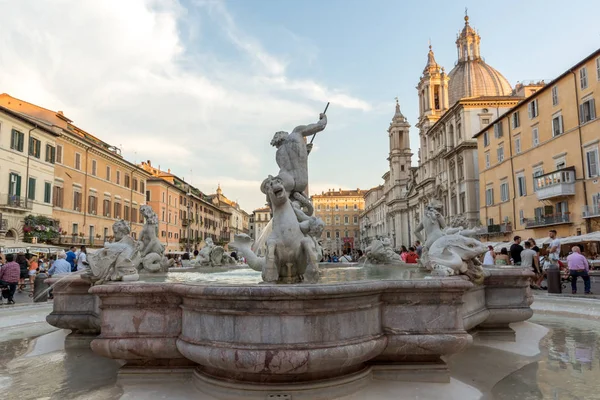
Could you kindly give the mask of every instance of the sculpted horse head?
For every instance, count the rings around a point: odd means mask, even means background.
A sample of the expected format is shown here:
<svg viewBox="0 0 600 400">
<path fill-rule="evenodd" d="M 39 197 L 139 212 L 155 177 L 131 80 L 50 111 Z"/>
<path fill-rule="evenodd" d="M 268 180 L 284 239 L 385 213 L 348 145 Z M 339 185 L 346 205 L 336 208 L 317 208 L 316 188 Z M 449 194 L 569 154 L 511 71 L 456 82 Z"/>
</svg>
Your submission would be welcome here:
<svg viewBox="0 0 600 400">
<path fill-rule="evenodd" d="M 275 208 L 283 205 L 289 202 L 288 194 L 284 187 L 283 182 L 279 177 L 274 177 L 270 175 L 261 183 L 261 190 L 267 197 L 268 201 L 271 206 Z"/>
</svg>

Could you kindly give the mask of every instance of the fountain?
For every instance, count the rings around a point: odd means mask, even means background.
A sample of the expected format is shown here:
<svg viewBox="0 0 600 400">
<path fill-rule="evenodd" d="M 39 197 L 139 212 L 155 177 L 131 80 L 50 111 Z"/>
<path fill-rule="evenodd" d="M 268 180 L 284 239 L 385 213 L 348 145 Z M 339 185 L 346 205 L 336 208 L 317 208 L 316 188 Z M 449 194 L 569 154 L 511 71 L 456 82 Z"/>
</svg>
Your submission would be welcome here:
<svg viewBox="0 0 600 400">
<path fill-rule="evenodd" d="M 56 283 L 54 309 L 47 319 L 50 324 L 74 331 L 67 339 L 71 346 L 89 346 L 96 354 L 125 362 L 118 373 L 120 382 L 180 378 L 216 399 L 263 399 L 267 398 L 334 399 L 357 391 L 374 379 L 397 381 L 449 382 L 449 368 L 443 358 L 468 348 L 475 334 L 513 342 L 516 334 L 508 324 L 526 320 L 532 315 L 529 283 L 532 273 L 520 268 L 496 268 L 480 265 L 475 258 L 486 250 L 463 229 L 445 227 L 435 203 L 430 204 L 416 233 L 424 232 L 424 256 L 419 269 L 404 265 L 338 264 L 340 268 L 319 262 L 321 252 L 318 240 L 323 230 L 323 221 L 313 216 L 312 206 L 305 193 L 307 185 L 307 157 L 311 148 L 303 139 L 326 128 L 327 118 L 323 112 L 317 123 L 295 128 L 291 133 L 277 132 L 271 143 L 277 147 L 276 157 L 280 170 L 278 175 L 266 177 L 261 186 L 273 211 L 273 229 L 266 240 L 267 254 L 260 258 L 251 251 L 252 241 L 247 235 L 237 235 L 232 246 L 245 256 L 256 280 L 249 283 L 237 283 L 226 279 L 216 282 L 175 282 L 138 273 L 139 246 L 126 235 L 126 229 L 118 224 L 119 242 L 105 245 L 99 258 L 91 258 L 92 268 L 86 279 L 70 278 Z M 346 279 L 331 278 L 336 270 L 345 272 Z"/>
</svg>

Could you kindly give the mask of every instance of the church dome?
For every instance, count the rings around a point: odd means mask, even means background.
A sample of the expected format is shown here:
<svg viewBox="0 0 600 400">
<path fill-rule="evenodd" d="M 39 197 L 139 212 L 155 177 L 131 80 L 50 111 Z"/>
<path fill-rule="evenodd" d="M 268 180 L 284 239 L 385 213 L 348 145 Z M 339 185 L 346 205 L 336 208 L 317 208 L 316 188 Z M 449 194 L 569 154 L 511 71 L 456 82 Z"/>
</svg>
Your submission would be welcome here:
<svg viewBox="0 0 600 400">
<path fill-rule="evenodd" d="M 456 41 L 458 53 L 458 63 L 449 74 L 448 96 L 450 107 L 460 99 L 467 98 L 485 96 L 510 96 L 512 92 L 512 87 L 506 78 L 499 72 L 484 61 L 480 55 L 480 37 L 476 31 L 469 25 L 469 17 L 465 15 L 465 26 L 459 35 Z"/>
<path fill-rule="evenodd" d="M 509 96 L 512 92 L 512 87 L 506 78 L 499 72 L 481 59 L 459 63 L 453 68 L 449 74 L 448 96 L 450 105 L 454 104 L 459 100 L 465 98 L 485 96 Z"/>
</svg>

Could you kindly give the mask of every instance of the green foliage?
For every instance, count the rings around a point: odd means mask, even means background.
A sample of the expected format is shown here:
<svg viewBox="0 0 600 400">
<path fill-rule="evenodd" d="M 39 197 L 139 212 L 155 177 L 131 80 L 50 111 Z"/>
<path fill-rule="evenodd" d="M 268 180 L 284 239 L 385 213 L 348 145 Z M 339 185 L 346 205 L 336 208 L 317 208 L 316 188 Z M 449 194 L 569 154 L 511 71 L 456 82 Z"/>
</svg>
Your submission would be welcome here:
<svg viewBox="0 0 600 400">
<path fill-rule="evenodd" d="M 24 225 L 23 229 L 26 239 L 37 238 L 38 242 L 49 242 L 51 239 L 58 238 L 62 229 L 58 227 L 57 221 L 44 216 L 27 215 L 24 220 Z"/>
</svg>

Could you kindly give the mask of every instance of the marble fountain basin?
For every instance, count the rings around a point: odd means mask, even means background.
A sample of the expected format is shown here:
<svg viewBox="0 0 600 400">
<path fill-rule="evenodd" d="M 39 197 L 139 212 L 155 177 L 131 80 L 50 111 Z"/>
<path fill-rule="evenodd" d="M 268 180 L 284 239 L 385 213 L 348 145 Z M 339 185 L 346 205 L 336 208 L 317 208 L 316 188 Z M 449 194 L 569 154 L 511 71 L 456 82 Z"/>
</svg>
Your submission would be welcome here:
<svg viewBox="0 0 600 400">
<path fill-rule="evenodd" d="M 531 272 L 518 268 L 487 268 L 484 285 L 476 286 L 463 277 L 452 277 L 423 279 L 415 271 L 407 275 L 416 279 L 369 279 L 366 273 L 363 280 L 324 283 L 313 285 L 286 285 L 152 282 L 148 281 L 111 283 L 86 289 L 79 282 L 73 285 L 68 282 L 79 278 L 66 278 L 56 285 L 54 309 L 47 319 L 50 324 L 73 330 L 72 339 L 81 344 L 80 336 L 87 337 L 93 351 L 108 358 L 124 360 L 123 375 L 179 373 L 192 375 L 200 389 L 220 398 L 231 398 L 232 391 L 239 390 L 241 398 L 248 398 L 248 387 L 283 385 L 289 390 L 289 385 L 318 384 L 339 388 L 373 378 L 416 381 L 449 382 L 449 370 L 442 357 L 464 350 L 472 341 L 473 335 L 488 335 L 501 340 L 516 340 L 509 323 L 525 321 L 532 316 L 532 297 L 529 290 Z M 76 292 L 79 304 L 66 300 Z M 321 398 L 313 393 L 305 398 Z"/>
</svg>

